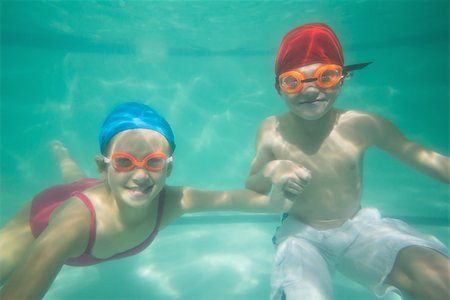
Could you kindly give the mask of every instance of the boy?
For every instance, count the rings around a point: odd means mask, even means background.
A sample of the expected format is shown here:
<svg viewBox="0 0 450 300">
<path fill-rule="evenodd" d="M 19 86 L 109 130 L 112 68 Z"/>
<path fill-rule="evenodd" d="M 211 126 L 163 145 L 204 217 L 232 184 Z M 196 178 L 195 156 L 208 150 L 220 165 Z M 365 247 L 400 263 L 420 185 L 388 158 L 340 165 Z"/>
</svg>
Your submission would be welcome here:
<svg viewBox="0 0 450 300">
<path fill-rule="evenodd" d="M 367 147 L 376 146 L 414 168 L 443 182 L 449 183 L 450 164 L 449 158 L 408 140 L 391 122 L 379 116 L 350 110 L 339 110 L 333 107 L 348 72 L 362 68 L 368 64 L 345 66 L 340 43 L 331 28 L 321 22 L 299 26 L 286 34 L 279 48 L 275 65 L 275 86 L 288 108 L 288 113 L 270 117 L 263 121 L 257 137 L 256 152 L 246 184 L 248 188 L 261 193 L 269 193 L 272 183 L 285 182 L 285 189 L 296 202 L 285 217 L 274 238 L 277 250 L 272 278 L 272 300 L 332 299 L 331 282 L 331 273 L 336 269 L 371 289 L 379 298 L 394 287 L 415 299 L 449 299 L 450 266 L 446 247 L 435 238 L 422 235 L 400 221 L 383 219 L 375 208 L 361 208 L 363 157 Z"/>
</svg>

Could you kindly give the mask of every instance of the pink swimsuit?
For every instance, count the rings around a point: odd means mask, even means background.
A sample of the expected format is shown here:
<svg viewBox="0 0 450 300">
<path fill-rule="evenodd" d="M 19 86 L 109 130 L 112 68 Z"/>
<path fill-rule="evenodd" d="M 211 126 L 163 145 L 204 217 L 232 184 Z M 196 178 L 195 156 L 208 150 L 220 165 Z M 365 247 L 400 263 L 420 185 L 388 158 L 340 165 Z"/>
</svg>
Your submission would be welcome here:
<svg viewBox="0 0 450 300">
<path fill-rule="evenodd" d="M 100 259 L 92 256 L 91 252 L 95 241 L 96 233 L 96 220 L 94 207 L 88 197 L 81 192 L 87 189 L 103 182 L 96 179 L 82 179 L 82 180 L 69 184 L 53 186 L 36 195 L 32 201 L 29 225 L 34 236 L 38 237 L 43 230 L 47 227 L 52 213 L 58 206 L 70 197 L 77 197 L 86 205 L 89 210 L 91 215 L 90 234 L 88 245 L 84 253 L 78 257 L 68 259 L 65 264 L 75 266 L 84 266 L 97 264 L 106 261 L 134 255 L 142 251 L 151 244 L 158 232 L 162 215 L 164 208 L 164 190 L 162 190 L 159 196 L 158 211 L 155 227 L 147 239 L 137 246 L 127 251 L 122 252 L 105 259 Z"/>
</svg>

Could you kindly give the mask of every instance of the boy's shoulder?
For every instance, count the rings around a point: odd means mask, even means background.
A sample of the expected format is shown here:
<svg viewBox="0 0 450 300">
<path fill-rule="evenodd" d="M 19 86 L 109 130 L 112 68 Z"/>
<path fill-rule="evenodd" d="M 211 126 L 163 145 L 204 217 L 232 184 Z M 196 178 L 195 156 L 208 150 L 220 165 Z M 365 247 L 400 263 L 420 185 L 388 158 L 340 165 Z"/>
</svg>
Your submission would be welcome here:
<svg viewBox="0 0 450 300">
<path fill-rule="evenodd" d="M 283 122 L 286 118 L 288 114 L 289 113 L 281 113 L 283 114 L 276 115 L 272 115 L 268 117 L 265 118 L 261 123 L 261 127 L 267 127 L 267 126 L 271 127 L 275 126 L 281 122 Z"/>
<path fill-rule="evenodd" d="M 265 131 L 270 130 L 270 129 L 275 127 L 278 122 L 278 116 L 274 115 L 267 117 L 261 122 L 259 127 L 260 131 Z"/>
<path fill-rule="evenodd" d="M 336 109 L 338 113 L 338 114 L 342 115 L 358 117 L 363 117 L 372 116 L 373 114 L 368 112 L 355 110 L 347 109 Z"/>
<path fill-rule="evenodd" d="M 360 111 L 350 110 L 345 111 L 341 111 L 337 123 L 338 123 L 337 130 L 344 132 L 348 132 L 354 135 L 360 135 L 366 139 L 377 138 L 384 135 L 387 131 L 392 131 L 395 126 L 393 123 L 383 116 L 373 113 Z"/>
<path fill-rule="evenodd" d="M 351 110 L 338 110 L 339 116 L 339 118 L 344 120 L 356 122 L 364 122 L 375 123 L 382 122 L 387 119 L 377 114 L 363 111 Z"/>
</svg>

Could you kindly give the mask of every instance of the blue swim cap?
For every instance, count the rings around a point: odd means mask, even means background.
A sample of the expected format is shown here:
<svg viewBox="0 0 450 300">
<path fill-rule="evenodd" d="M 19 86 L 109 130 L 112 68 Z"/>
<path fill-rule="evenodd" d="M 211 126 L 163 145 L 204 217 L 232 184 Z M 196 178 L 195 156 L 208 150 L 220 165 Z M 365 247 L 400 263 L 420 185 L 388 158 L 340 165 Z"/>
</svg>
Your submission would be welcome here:
<svg viewBox="0 0 450 300">
<path fill-rule="evenodd" d="M 108 143 L 116 134 L 129 129 L 149 129 L 158 132 L 164 136 L 170 145 L 172 152 L 175 150 L 175 146 L 174 135 L 169 124 L 160 114 L 150 107 L 144 104 L 136 102 L 129 102 L 117 105 L 106 118 L 101 128 L 99 135 L 99 141 L 101 153 L 106 156 L 106 148 Z"/>
</svg>

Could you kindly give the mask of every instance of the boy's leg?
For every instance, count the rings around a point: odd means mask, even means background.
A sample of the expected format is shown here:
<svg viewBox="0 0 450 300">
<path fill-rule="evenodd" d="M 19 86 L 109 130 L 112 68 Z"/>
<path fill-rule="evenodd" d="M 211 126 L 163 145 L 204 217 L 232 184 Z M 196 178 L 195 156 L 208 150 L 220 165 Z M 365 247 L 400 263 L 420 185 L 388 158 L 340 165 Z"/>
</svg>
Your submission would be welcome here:
<svg viewBox="0 0 450 300">
<path fill-rule="evenodd" d="M 381 218 L 377 209 L 364 209 L 352 220 L 350 230 L 356 232 L 356 238 L 343 254 L 337 267 L 339 271 L 370 289 L 380 298 L 390 291 L 401 292 L 416 299 L 442 299 L 442 295 L 446 295 L 443 299 L 448 299 L 449 262 L 445 255 L 448 250 L 445 245 L 431 235 L 424 235 L 400 220 L 385 218 Z"/>
<path fill-rule="evenodd" d="M 413 299 L 425 299 L 429 300 L 436 299 L 450 299 L 450 260 L 446 257 L 438 252 L 428 248 L 413 246 L 402 249 L 398 254 L 393 268 L 386 280 L 387 283 L 397 287 Z"/>
<path fill-rule="evenodd" d="M 275 265 L 273 273 L 271 285 L 272 287 L 271 300 L 279 300 L 284 299 L 289 300 L 310 299 L 321 300 L 332 299 L 332 293 L 331 276 L 327 263 L 318 250 L 308 242 L 294 238 L 289 238 L 278 246 L 277 253 L 275 259 Z"/>
<path fill-rule="evenodd" d="M 71 157 L 69 153 L 67 148 L 59 141 L 52 141 L 52 149 L 56 159 L 58 161 L 61 174 L 65 183 L 70 183 L 86 178 L 86 175 Z"/>
</svg>

